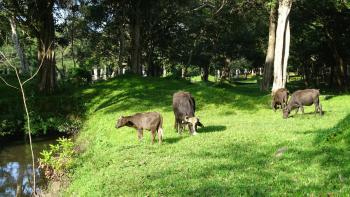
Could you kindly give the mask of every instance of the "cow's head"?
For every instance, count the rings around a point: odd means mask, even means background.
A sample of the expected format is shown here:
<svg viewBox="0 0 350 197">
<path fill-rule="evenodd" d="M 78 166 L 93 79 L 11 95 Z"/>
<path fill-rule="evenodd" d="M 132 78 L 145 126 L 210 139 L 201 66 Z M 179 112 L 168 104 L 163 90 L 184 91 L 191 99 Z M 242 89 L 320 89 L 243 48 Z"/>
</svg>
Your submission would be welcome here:
<svg viewBox="0 0 350 197">
<path fill-rule="evenodd" d="M 202 123 L 200 121 L 198 117 L 191 117 L 185 116 L 184 120 L 183 121 L 184 124 L 188 124 L 191 132 L 193 134 L 191 135 L 196 135 L 197 133 L 197 126 L 204 127 Z"/>
<path fill-rule="evenodd" d="M 287 119 L 289 115 L 291 110 L 287 107 L 286 106 L 283 110 L 283 118 L 286 119 Z"/>
<path fill-rule="evenodd" d="M 118 128 L 125 126 L 128 121 L 122 116 L 116 121 L 116 123 L 115 127 Z"/>
</svg>

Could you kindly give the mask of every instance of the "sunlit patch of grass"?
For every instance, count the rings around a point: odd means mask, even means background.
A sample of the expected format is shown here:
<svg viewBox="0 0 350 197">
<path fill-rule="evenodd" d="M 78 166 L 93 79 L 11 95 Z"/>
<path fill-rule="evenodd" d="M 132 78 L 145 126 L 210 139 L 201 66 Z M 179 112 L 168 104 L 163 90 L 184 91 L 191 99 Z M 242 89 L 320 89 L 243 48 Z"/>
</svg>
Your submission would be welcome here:
<svg viewBox="0 0 350 197">
<path fill-rule="evenodd" d="M 350 95 L 338 96 L 325 100 L 322 95 L 321 102 L 325 113 L 322 117 L 313 114 L 314 107 L 305 107 L 306 115 L 298 114 L 283 120 L 281 111 L 273 112 L 269 104 L 270 95 L 259 92 L 256 84 L 232 85 L 228 84 L 218 85 L 207 83 L 192 83 L 162 79 L 126 77 L 96 84 L 82 92 L 82 99 L 86 100 L 87 120 L 76 143 L 84 143 L 85 151 L 77 158 L 71 174 L 71 183 L 64 194 L 68 196 L 220 196 L 235 196 L 239 195 L 256 196 L 307 195 L 350 194 L 350 132 L 348 128 L 350 120 Z M 181 135 L 177 134 L 173 128 L 174 120 L 171 104 L 172 94 L 179 90 L 191 91 L 196 100 L 198 108 L 196 114 L 205 126 L 198 131 L 200 135 L 190 136 L 187 132 Z M 160 111 L 164 118 L 164 126 L 165 136 L 163 145 L 152 145 L 150 132 L 146 132 L 143 140 L 139 143 L 135 129 L 128 128 L 115 129 L 115 121 L 119 116 L 131 114 L 143 111 Z M 282 148 L 286 150 L 276 157 L 276 151 Z"/>
</svg>

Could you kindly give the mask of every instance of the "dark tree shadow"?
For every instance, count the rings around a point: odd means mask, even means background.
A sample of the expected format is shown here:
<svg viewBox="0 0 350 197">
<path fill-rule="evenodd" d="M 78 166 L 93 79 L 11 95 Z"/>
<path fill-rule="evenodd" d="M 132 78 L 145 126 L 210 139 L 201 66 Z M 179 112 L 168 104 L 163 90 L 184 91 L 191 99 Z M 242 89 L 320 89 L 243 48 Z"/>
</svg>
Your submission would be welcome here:
<svg viewBox="0 0 350 197">
<path fill-rule="evenodd" d="M 183 139 L 189 137 L 183 134 L 181 136 L 180 134 L 176 137 L 168 137 L 164 139 L 163 138 L 163 142 L 170 143 L 168 144 L 173 144 L 178 142 Z"/>
<path fill-rule="evenodd" d="M 172 95 L 179 90 L 188 91 L 195 97 L 198 109 L 207 104 L 224 105 L 230 105 L 241 110 L 250 111 L 254 111 L 258 108 L 267 104 L 270 96 L 265 93 L 260 92 L 258 86 L 254 84 L 237 85 L 231 84 L 197 83 L 191 83 L 184 81 L 180 81 L 158 78 L 157 79 L 150 77 L 144 78 L 138 77 L 122 76 L 116 80 L 114 79 L 109 81 L 96 83 L 85 93 L 82 94 L 89 105 L 85 107 L 91 109 L 92 105 L 95 112 L 102 110 L 106 113 L 114 113 L 117 111 L 129 110 L 146 111 L 152 110 L 154 108 L 161 108 L 162 111 L 171 111 Z M 97 95 L 100 99 L 96 99 Z"/>
<path fill-rule="evenodd" d="M 318 114 L 320 113 L 310 112 L 306 112 L 303 114 L 300 112 L 299 111 L 296 115 L 294 111 L 289 117 L 290 118 L 294 118 L 306 116 L 304 117 L 317 116 L 323 117 L 321 116 L 323 116 L 327 113 L 329 112 L 325 111 L 322 110 L 322 115 Z"/>
<path fill-rule="evenodd" d="M 316 134 L 314 141 L 314 148 L 307 151 L 296 149 L 291 151 L 298 153 L 299 158 L 303 158 L 303 162 L 310 164 L 312 163 L 316 163 L 328 171 L 327 174 L 328 179 L 321 182 L 323 184 L 323 188 L 328 188 L 336 191 L 340 190 L 348 184 L 346 184 L 350 179 L 350 159 L 349 155 L 350 151 L 350 113 L 346 117 L 339 122 L 333 127 L 326 129 L 313 131 L 309 131 L 302 133 L 308 136 L 311 132 Z M 321 189 L 320 187 L 315 189 Z M 302 188 L 303 190 L 307 188 Z"/>
<path fill-rule="evenodd" d="M 216 132 L 220 132 L 226 130 L 227 127 L 222 125 L 209 125 L 211 126 L 206 126 L 198 129 L 198 133 L 205 133 Z"/>
</svg>

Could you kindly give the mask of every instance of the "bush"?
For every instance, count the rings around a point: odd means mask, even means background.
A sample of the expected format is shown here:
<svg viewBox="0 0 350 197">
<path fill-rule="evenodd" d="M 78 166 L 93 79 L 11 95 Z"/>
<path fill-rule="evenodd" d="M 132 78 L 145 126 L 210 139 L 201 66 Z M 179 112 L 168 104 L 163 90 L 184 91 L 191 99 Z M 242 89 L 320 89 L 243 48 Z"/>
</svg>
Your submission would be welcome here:
<svg viewBox="0 0 350 197">
<path fill-rule="evenodd" d="M 73 82 L 80 84 L 88 84 L 92 82 L 92 76 L 90 71 L 86 69 L 82 68 L 77 68 L 73 70 L 73 76 L 72 74 L 73 79 Z"/>
<path fill-rule="evenodd" d="M 71 168 L 73 163 L 73 157 L 75 153 L 74 149 L 74 145 L 71 139 L 64 138 L 60 138 L 56 141 L 59 142 L 55 145 L 50 144 L 50 149 L 48 150 L 44 150 L 40 153 L 41 157 L 40 159 L 39 157 L 39 168 L 43 169 L 46 178 L 51 179 L 58 179 L 64 175 L 67 171 L 67 170 Z"/>
</svg>

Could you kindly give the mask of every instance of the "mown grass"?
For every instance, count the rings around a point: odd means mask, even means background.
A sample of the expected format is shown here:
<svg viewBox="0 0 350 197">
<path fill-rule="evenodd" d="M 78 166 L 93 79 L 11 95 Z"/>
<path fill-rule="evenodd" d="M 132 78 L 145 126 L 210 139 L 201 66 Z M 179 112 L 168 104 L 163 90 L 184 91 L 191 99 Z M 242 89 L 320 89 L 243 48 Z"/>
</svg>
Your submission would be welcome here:
<svg viewBox="0 0 350 197">
<path fill-rule="evenodd" d="M 76 142 L 84 152 L 76 159 L 74 167 L 71 172 L 71 183 L 62 195 L 69 196 L 238 196 L 286 196 L 325 195 L 329 194 L 340 195 L 350 194 L 350 96 L 321 97 L 321 102 L 326 113 L 322 117 L 313 114 L 314 107 L 306 107 L 304 115 L 298 114 L 284 121 L 281 111 L 273 112 L 270 108 L 270 95 L 259 92 L 256 84 L 235 85 L 206 83 L 193 83 L 163 79 L 125 77 L 115 80 L 98 83 L 81 92 L 87 111 L 87 119 Z M 173 128 L 174 120 L 171 104 L 172 94 L 179 90 L 191 91 L 198 105 L 197 115 L 205 126 L 198 131 L 199 135 L 190 137 L 188 133 L 178 135 Z M 136 131 L 130 128 L 115 129 L 115 121 L 120 116 L 144 111 L 158 111 L 162 113 L 164 120 L 165 139 L 163 145 L 151 144 L 150 132 L 146 132 L 143 141 L 138 142 Z"/>
</svg>

